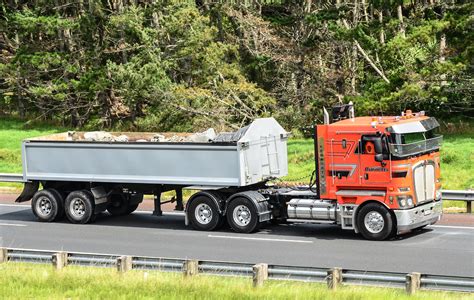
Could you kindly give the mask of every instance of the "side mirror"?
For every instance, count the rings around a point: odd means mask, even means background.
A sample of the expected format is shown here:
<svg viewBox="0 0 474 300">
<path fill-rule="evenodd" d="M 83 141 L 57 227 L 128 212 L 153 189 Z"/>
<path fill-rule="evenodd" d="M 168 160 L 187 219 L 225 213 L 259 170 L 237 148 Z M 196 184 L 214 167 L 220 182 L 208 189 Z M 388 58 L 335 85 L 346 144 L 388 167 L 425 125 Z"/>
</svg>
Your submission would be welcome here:
<svg viewBox="0 0 474 300">
<path fill-rule="evenodd" d="M 378 153 L 376 154 L 375 155 L 375 161 L 378 162 L 383 162 L 383 155 L 382 153 Z"/>
<path fill-rule="evenodd" d="M 382 141 L 381 137 L 377 137 L 373 139 L 374 146 L 375 150 L 375 153 L 378 155 L 383 153 L 382 142 Z"/>
</svg>

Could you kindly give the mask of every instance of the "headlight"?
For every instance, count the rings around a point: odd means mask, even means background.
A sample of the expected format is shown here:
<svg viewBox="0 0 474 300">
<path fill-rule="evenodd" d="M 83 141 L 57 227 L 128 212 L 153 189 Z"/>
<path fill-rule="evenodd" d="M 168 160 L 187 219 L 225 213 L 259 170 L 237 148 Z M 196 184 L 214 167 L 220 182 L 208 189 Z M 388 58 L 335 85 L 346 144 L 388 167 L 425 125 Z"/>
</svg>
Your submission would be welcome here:
<svg viewBox="0 0 474 300">
<path fill-rule="evenodd" d="M 435 200 L 441 200 L 442 194 L 441 190 L 437 190 L 435 194 Z"/>
<path fill-rule="evenodd" d="M 398 203 L 400 208 L 410 208 L 414 206 L 414 203 L 412 197 L 409 195 L 400 195 L 402 196 L 397 196 Z"/>
</svg>

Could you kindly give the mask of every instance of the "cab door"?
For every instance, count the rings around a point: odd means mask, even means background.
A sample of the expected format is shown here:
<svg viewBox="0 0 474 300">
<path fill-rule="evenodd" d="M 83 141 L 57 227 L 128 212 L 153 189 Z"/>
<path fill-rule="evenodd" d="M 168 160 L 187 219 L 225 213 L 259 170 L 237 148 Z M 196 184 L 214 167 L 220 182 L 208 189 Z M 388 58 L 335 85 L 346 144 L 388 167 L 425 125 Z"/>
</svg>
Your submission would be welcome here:
<svg viewBox="0 0 474 300">
<path fill-rule="evenodd" d="M 390 160 L 384 159 L 388 157 L 385 152 L 387 148 L 383 146 L 383 140 L 381 136 L 369 135 L 363 135 L 359 141 L 359 146 L 357 150 L 359 157 L 360 179 L 362 185 L 379 185 L 382 183 L 389 183 L 391 179 Z M 377 161 L 377 157 L 381 161 Z"/>
<path fill-rule="evenodd" d="M 332 184 L 339 186 L 350 186 L 359 184 L 359 180 L 358 157 L 353 155 L 358 143 L 357 137 L 353 136 L 345 136 L 344 138 L 330 139 L 327 144 L 329 157 L 327 172 L 328 178 L 331 178 Z"/>
</svg>

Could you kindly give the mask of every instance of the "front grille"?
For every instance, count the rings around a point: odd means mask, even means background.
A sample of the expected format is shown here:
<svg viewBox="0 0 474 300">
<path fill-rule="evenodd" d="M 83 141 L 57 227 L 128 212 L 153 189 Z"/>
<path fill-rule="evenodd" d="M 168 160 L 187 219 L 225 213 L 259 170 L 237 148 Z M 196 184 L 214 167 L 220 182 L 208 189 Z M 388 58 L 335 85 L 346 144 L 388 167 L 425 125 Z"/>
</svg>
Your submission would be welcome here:
<svg viewBox="0 0 474 300">
<path fill-rule="evenodd" d="M 421 162 L 414 167 L 413 170 L 414 188 L 416 200 L 418 204 L 434 200 L 435 196 L 435 162 L 430 160 Z"/>
</svg>

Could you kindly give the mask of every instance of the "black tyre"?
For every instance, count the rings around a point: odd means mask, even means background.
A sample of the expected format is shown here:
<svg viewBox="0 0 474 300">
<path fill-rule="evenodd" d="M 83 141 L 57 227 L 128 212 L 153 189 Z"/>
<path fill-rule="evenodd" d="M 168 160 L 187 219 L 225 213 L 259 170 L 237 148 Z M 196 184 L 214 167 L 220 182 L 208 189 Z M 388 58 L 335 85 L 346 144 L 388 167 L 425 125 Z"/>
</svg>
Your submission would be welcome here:
<svg viewBox="0 0 474 300">
<path fill-rule="evenodd" d="M 258 230 L 260 224 L 258 218 L 258 214 L 256 209 L 251 201 L 246 198 L 240 197 L 232 200 L 227 209 L 227 219 L 228 223 L 232 229 L 236 232 L 245 233 L 250 233 Z"/>
<path fill-rule="evenodd" d="M 109 197 L 111 197 L 110 202 L 107 206 L 107 210 L 111 215 L 115 216 L 119 216 L 126 215 L 128 211 L 129 207 L 129 201 L 125 194 L 113 194 Z"/>
<path fill-rule="evenodd" d="M 121 216 L 130 214 L 135 211 L 139 207 L 139 203 L 143 201 L 143 195 L 134 195 L 134 200 L 130 195 L 120 194 L 111 194 L 111 202 L 107 205 L 107 210 L 111 215 L 116 216 Z M 130 201 L 132 200 L 136 203 L 131 204 Z"/>
<path fill-rule="evenodd" d="M 83 224 L 95 221 L 95 215 L 94 211 L 95 207 L 95 202 L 92 193 L 86 190 L 72 191 L 67 197 L 65 203 L 65 212 L 68 219 L 71 223 L 79 224 Z"/>
<path fill-rule="evenodd" d="M 63 203 L 63 199 L 61 195 L 57 190 L 53 189 L 43 189 L 43 190 L 36 192 L 33 197 L 31 202 L 32 210 L 37 219 L 42 222 L 52 222 L 61 218 L 64 214 Z"/>
<path fill-rule="evenodd" d="M 54 220 L 57 221 L 62 220 L 65 216 L 64 204 L 65 202 L 65 194 L 55 189 L 49 189 L 52 193 L 56 194 L 57 199 L 59 200 L 60 208 L 57 215 Z"/>
<path fill-rule="evenodd" d="M 132 213 L 138 208 L 139 204 L 129 204 L 128 208 L 126 212 L 127 215 Z"/>
<path fill-rule="evenodd" d="M 389 237 L 393 234 L 394 227 L 394 223 L 391 215 L 388 209 L 383 206 L 383 205 L 375 203 L 369 203 L 361 208 L 358 212 L 357 217 L 357 223 L 359 231 L 364 238 L 371 240 L 384 240 Z"/>
<path fill-rule="evenodd" d="M 188 213 L 188 218 L 191 224 L 195 229 L 203 231 L 210 231 L 214 230 L 218 228 L 223 225 L 224 218 L 219 212 L 218 208 L 215 202 L 211 198 L 201 195 L 193 199 L 191 203 L 188 208 L 187 215 Z"/>
</svg>

